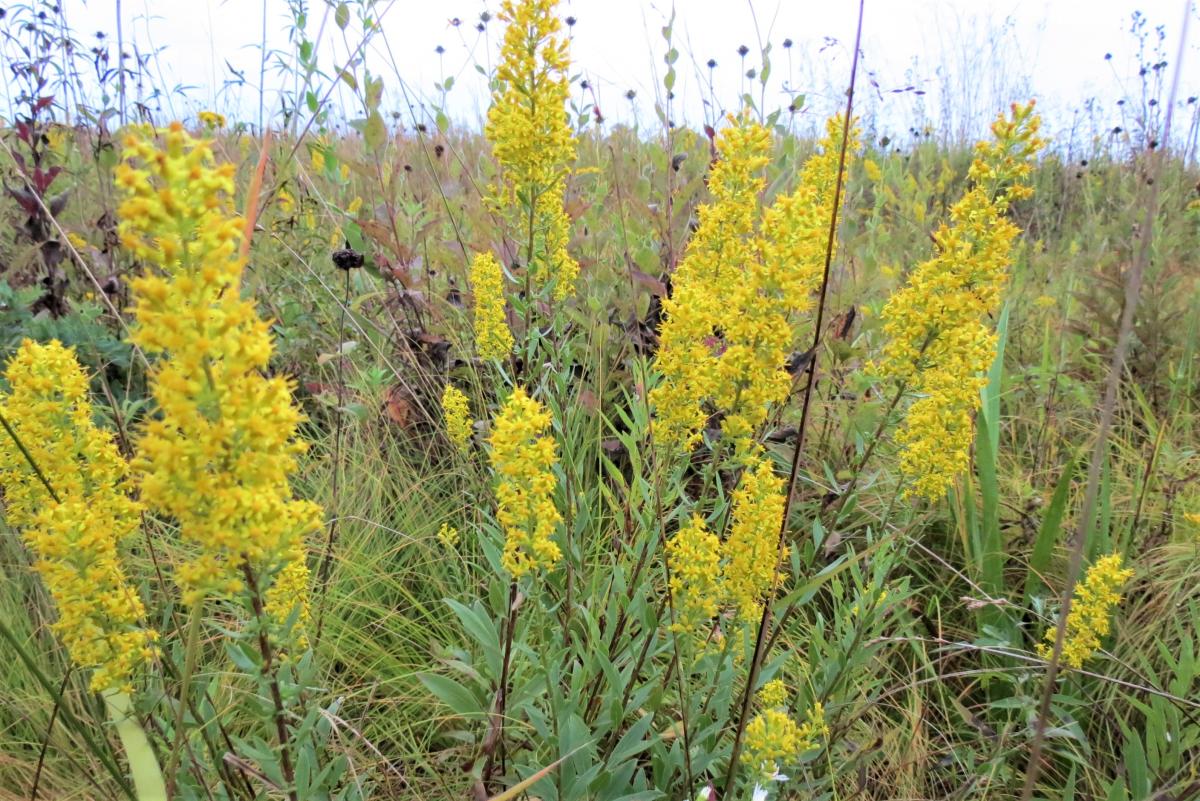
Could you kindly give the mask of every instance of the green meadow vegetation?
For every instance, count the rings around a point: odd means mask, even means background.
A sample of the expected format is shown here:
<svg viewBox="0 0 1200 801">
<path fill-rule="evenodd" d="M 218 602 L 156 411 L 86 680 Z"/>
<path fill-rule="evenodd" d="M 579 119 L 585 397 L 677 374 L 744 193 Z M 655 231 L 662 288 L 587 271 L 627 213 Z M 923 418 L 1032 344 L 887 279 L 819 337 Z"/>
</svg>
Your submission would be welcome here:
<svg viewBox="0 0 1200 801">
<path fill-rule="evenodd" d="M 768 73 L 783 47 L 754 52 L 742 97 L 710 98 L 702 125 L 674 125 L 672 93 L 681 64 L 673 16 L 662 29 L 657 125 L 609 123 L 570 60 L 571 11 L 552 0 L 510 0 L 464 25 L 491 33 L 477 79 L 492 99 L 481 127 L 452 123 L 443 80 L 424 104 L 396 110 L 360 54 L 383 45 L 379 1 L 292 3 L 291 51 L 271 54 L 290 91 L 251 121 L 216 107 L 177 121 L 162 116 L 152 51 L 118 59 L 110 37 L 84 41 L 55 3 L 29 1 L 5 6 L 0 31 L 13 108 L 0 126 L 0 359 L 6 366 L 0 393 L 0 800 L 501 799 L 632 801 L 659 799 L 1189 799 L 1200 795 L 1200 171 L 1195 163 L 1196 103 L 1174 85 L 1161 32 L 1119 129 L 1057 143 L 1028 98 L 995 109 L 967 143 L 918 129 L 892 140 L 858 104 L 867 88 L 855 57 L 840 110 L 821 120 L 798 92 L 772 106 Z M 345 41 L 345 61 L 322 62 L 321 35 Z"/>
</svg>

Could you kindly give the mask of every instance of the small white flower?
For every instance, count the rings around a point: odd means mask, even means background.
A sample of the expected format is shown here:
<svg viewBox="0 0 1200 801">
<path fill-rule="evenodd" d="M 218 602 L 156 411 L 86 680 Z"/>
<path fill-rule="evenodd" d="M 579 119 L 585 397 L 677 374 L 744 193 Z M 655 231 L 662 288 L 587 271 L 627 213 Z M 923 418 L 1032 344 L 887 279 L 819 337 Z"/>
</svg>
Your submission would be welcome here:
<svg viewBox="0 0 1200 801">
<path fill-rule="evenodd" d="M 767 801 L 768 795 L 768 790 L 764 788 L 760 785 L 756 784 L 752 796 L 752 801 Z"/>
</svg>

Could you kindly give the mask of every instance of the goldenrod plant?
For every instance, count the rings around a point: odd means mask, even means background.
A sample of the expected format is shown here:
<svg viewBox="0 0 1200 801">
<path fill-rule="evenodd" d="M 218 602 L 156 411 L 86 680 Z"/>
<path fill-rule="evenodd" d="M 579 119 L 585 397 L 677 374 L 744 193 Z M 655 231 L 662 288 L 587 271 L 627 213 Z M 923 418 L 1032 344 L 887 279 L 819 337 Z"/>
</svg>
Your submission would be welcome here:
<svg viewBox="0 0 1200 801">
<path fill-rule="evenodd" d="M 132 282 L 135 322 L 131 341 L 149 355 L 162 355 L 151 371 L 151 393 L 161 414 L 142 431 L 134 466 L 142 499 L 149 508 L 178 522 L 182 539 L 194 545 L 196 553 L 175 571 L 187 604 L 199 602 L 209 594 L 239 593 L 247 588 L 247 570 L 255 575 L 280 620 L 307 605 L 303 548 L 296 545 L 322 526 L 319 506 L 292 498 L 288 480 L 306 446 L 295 434 L 302 417 L 292 402 L 285 378 L 264 376 L 273 349 L 267 325 L 241 290 L 244 259 L 240 251 L 244 223 L 232 210 L 232 164 L 216 165 L 210 144 L 193 138 L 178 124 L 158 137 L 137 131 L 125 134 L 124 159 L 115 176 L 126 197 L 119 208 L 121 244 L 151 268 Z M 291 569 L 281 587 L 287 594 L 272 593 L 274 575 Z"/>
<path fill-rule="evenodd" d="M 549 433 L 550 414 L 521 387 L 517 387 L 506 401 L 492 424 L 490 460 L 496 476 L 497 517 L 505 532 L 503 566 L 516 580 L 528 573 L 554 567 L 562 552 L 554 539 L 561 520 L 554 498 L 556 479 L 553 469 L 557 458 L 555 441 Z"/>
<path fill-rule="evenodd" d="M 1110 633 L 1113 610 L 1120 603 L 1122 586 L 1135 575 L 1133 569 L 1123 568 L 1121 554 L 1110 554 L 1099 559 L 1088 570 L 1082 582 L 1076 589 L 1066 622 L 1066 639 L 1063 646 L 1062 659 L 1068 665 L 1078 669 L 1099 650 L 1103 639 Z M 1037 644 L 1038 654 L 1049 658 L 1055 639 L 1055 628 L 1046 631 L 1046 642 Z"/>
<path fill-rule="evenodd" d="M 1009 277 L 1012 249 L 1020 230 L 1005 215 L 1011 204 L 1032 194 L 1027 182 L 1032 168 L 1031 159 L 1045 143 L 1038 135 L 1040 121 L 1031 104 L 1013 106 L 1011 114 L 992 123 L 993 141 L 979 143 L 967 177 L 972 187 L 949 209 L 949 220 L 934 233 L 935 256 L 913 269 L 904 286 L 890 297 L 882 312 L 883 329 L 888 338 L 878 365 L 881 375 L 899 381 L 916 399 L 906 410 L 904 425 L 897 437 L 901 447 L 901 468 L 911 481 L 911 492 L 930 499 L 942 496 L 968 464 L 968 450 L 974 433 L 972 415 L 980 408 L 980 394 L 996 352 L 996 336 L 993 327 Z"/>
<path fill-rule="evenodd" d="M 471 286 L 474 293 L 474 328 L 476 349 L 481 358 L 498 360 L 506 358 L 513 349 L 514 341 L 506 317 L 505 281 L 502 268 L 491 253 L 481 253 L 474 257 L 471 267 Z"/>
<path fill-rule="evenodd" d="M 90 672 L 90 686 L 94 691 L 131 691 L 135 673 L 152 661 L 157 634 L 146 626 L 146 614 L 139 592 L 126 576 L 119 550 L 138 529 L 140 506 L 129 497 L 129 468 L 109 433 L 94 426 L 86 376 L 71 351 L 55 340 L 43 345 L 25 339 L 4 370 L 9 389 L 0 401 L 8 434 L 0 448 L 0 480 L 4 487 L 6 521 L 20 531 L 35 560 L 34 565 L 54 600 L 58 616 L 51 629 L 63 640 L 74 664 Z"/>
<path fill-rule="evenodd" d="M 122 549 L 138 528 L 140 507 L 129 495 L 129 468 L 110 434 L 94 426 L 86 376 L 71 350 L 54 340 L 44 345 L 25 339 L 7 365 L 4 376 L 10 390 L 0 397 L 0 419 L 8 436 L 0 444 L 0 484 L 4 489 L 6 521 L 20 532 L 36 561 L 33 565 L 54 602 L 57 619 L 50 628 L 63 642 L 74 665 L 90 674 L 88 688 L 101 694 L 121 740 L 139 801 L 166 801 L 167 795 L 159 765 L 140 722 L 133 716 L 130 698 L 140 673 L 153 663 L 158 633 L 148 626 L 141 596 L 125 572 Z"/>
<path fill-rule="evenodd" d="M 833 207 L 832 197 L 844 124 L 840 118 L 830 119 L 820 153 L 810 158 L 801 171 L 799 188 L 764 208 L 761 199 L 771 147 L 770 130 L 744 115 L 730 118 L 717 139 L 718 156 L 708 181 L 713 200 L 698 210 L 698 227 L 689 241 L 686 254 L 673 276 L 673 293 L 664 303 L 664 318 L 655 366 L 663 377 L 650 396 L 656 410 L 655 435 L 665 446 L 689 449 L 698 443 L 711 406 L 721 412 L 721 430 L 740 459 L 750 456 L 768 414 L 790 396 L 792 378 L 784 367 L 801 330 L 807 330 L 812 297 L 821 279 Z"/>
<path fill-rule="evenodd" d="M 556 8 L 557 0 L 503 0 L 499 16 L 506 25 L 492 99 L 484 131 L 501 169 L 501 183 L 494 188 L 495 204 L 509 222 L 527 274 L 535 287 L 552 286 L 554 298 L 561 300 L 573 294 L 579 266 L 569 252 L 570 222 L 563 206 L 567 180 L 575 162 L 576 144 L 567 120 L 569 49 Z"/>
</svg>

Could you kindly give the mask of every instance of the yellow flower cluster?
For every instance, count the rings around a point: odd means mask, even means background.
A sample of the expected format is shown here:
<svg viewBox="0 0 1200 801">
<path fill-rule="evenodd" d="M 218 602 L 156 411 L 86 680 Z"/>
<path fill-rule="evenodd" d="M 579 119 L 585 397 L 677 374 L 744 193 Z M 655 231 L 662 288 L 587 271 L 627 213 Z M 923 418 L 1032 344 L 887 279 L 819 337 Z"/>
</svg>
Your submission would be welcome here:
<svg viewBox="0 0 1200 801">
<path fill-rule="evenodd" d="M 5 374 L 10 390 L 0 401 L 4 416 L 53 491 L 52 496 L 13 439 L 0 433 L 0 483 L 3 487 L 7 522 L 18 530 L 35 558 L 34 564 L 58 610 L 58 621 L 51 626 L 78 667 L 94 670 L 90 683 L 93 690 L 127 689 L 134 671 L 152 658 L 156 633 L 142 626 L 145 610 L 120 563 L 118 545 L 139 527 L 139 507 L 126 495 L 128 466 L 108 434 L 93 425 L 87 379 L 71 351 L 56 341 L 43 345 L 25 339 L 9 363 Z"/>
<path fill-rule="evenodd" d="M 1004 216 L 1011 202 L 1031 194 L 1027 182 L 1033 156 L 1044 142 L 1037 135 L 1039 121 L 1031 104 L 1013 106 L 1012 115 L 993 123 L 994 141 L 981 143 L 969 172 L 973 187 L 950 208 L 950 224 L 943 224 L 934 235 L 937 254 L 914 269 L 906 284 L 890 298 L 882 313 L 887 341 L 877 368 L 883 376 L 899 380 L 919 397 L 908 410 L 906 421 L 897 438 L 901 446 L 901 467 L 914 484 L 907 491 L 932 500 L 942 495 L 967 462 L 973 431 L 972 414 L 978 409 L 984 373 L 995 357 L 996 339 L 988 320 L 998 312 L 1014 241 L 1020 230 Z"/>
<path fill-rule="evenodd" d="M 762 612 L 763 598 L 772 585 L 779 563 L 778 542 L 785 500 L 782 490 L 784 482 L 775 472 L 769 459 L 758 455 L 746 469 L 739 487 L 733 494 L 733 516 L 730 534 L 722 546 L 725 561 L 724 578 L 726 595 L 736 605 L 741 619 L 747 622 L 757 622 Z"/>
<path fill-rule="evenodd" d="M 442 396 L 442 410 L 446 425 L 447 435 L 450 440 L 459 451 L 465 454 L 469 452 L 473 426 L 468 399 L 464 393 L 451 384 L 447 383 Z"/>
<path fill-rule="evenodd" d="M 797 316 L 807 310 L 822 274 L 843 121 L 831 119 L 821 151 L 803 167 L 800 188 L 763 210 L 758 199 L 766 185 L 761 173 L 770 158 L 771 138 L 768 129 L 744 116 L 730 119 L 716 141 L 719 157 L 708 180 L 712 201 L 699 209 L 699 225 L 673 278 L 673 295 L 665 301 L 656 366 L 663 379 L 650 393 L 656 416 L 655 438 L 669 447 L 691 448 L 697 441 L 711 411 L 722 413 L 721 433 L 733 441 L 735 454 L 743 458 L 753 451 L 751 442 L 755 429 L 765 421 L 771 406 L 785 401 L 792 383 L 785 364 L 796 335 Z"/>
<path fill-rule="evenodd" d="M 843 116 L 837 115 L 826 120 L 826 134 L 819 144 L 819 151 L 808 159 L 801 170 L 799 185 L 793 193 L 779 197 L 763 214 L 762 233 L 763 270 L 761 291 L 768 295 L 778 294 L 783 313 L 794 316 L 806 312 L 811 306 L 814 292 L 818 289 L 823 273 L 845 124 Z M 860 133 L 856 125 L 848 132 L 847 159 L 857 149 Z M 836 238 L 832 253 L 836 253 Z"/>
<path fill-rule="evenodd" d="M 551 539 L 562 519 L 554 503 L 556 480 L 553 470 L 556 460 L 556 442 L 547 432 L 552 415 L 518 386 L 509 397 L 494 421 L 490 438 L 492 465 L 498 477 L 496 492 L 499 510 L 498 517 L 506 536 L 502 562 L 515 580 L 529 572 L 553 565 L 561 556 L 560 547 Z"/>
<path fill-rule="evenodd" d="M 761 705 L 765 707 L 781 707 L 786 705 L 788 694 L 787 688 L 784 682 L 780 679 L 775 679 L 766 683 L 760 690 L 758 699 Z"/>
<path fill-rule="evenodd" d="M 579 266 L 567 251 L 570 221 L 563 207 L 567 177 L 575 160 L 575 142 L 568 123 L 567 113 L 569 56 L 567 40 L 559 35 L 561 23 L 555 14 L 557 0 L 504 0 L 499 15 L 507 24 L 485 134 L 502 169 L 503 187 L 497 187 L 497 205 L 523 233 L 520 240 L 528 246 L 529 268 L 538 285 L 553 284 L 555 297 L 561 300 L 572 294 Z"/>
<path fill-rule="evenodd" d="M 241 591 L 244 566 L 264 577 L 275 577 L 275 588 L 267 586 L 270 611 L 281 620 L 306 601 L 307 569 L 303 561 L 305 536 L 321 527 L 321 507 L 293 499 L 288 481 L 306 444 L 295 436 L 302 415 L 293 405 L 287 380 L 265 375 L 272 349 L 267 323 L 258 317 L 253 302 L 241 296 L 244 261 L 239 255 L 243 221 L 230 211 L 233 166 L 215 164 L 210 146 L 189 136 L 178 123 L 161 132 L 161 148 L 153 131 L 142 128 L 125 135 L 124 162 L 117 167 L 116 181 L 127 197 L 119 207 L 121 241 L 132 254 L 154 268 L 132 281 L 136 321 L 131 340 L 149 354 L 162 356 L 153 368 L 151 392 L 160 412 L 144 429 L 134 465 L 144 502 L 152 509 L 175 519 L 194 554 L 175 571 L 187 603 L 209 594 Z"/>
<path fill-rule="evenodd" d="M 703 518 L 694 514 L 688 524 L 684 526 L 667 542 L 666 547 L 670 577 L 669 583 L 675 618 L 673 629 L 678 632 L 694 631 L 715 617 L 722 599 L 723 588 L 721 579 L 719 538 L 706 528 Z"/>
<path fill-rule="evenodd" d="M 454 549 L 459 541 L 460 537 L 458 530 L 447 523 L 443 522 L 440 527 L 436 535 L 439 541 L 448 549 Z"/>
<path fill-rule="evenodd" d="M 206 110 L 199 112 L 198 117 L 201 124 L 206 128 L 210 130 L 220 129 L 225 127 L 227 123 L 226 117 L 220 113 Z"/>
<path fill-rule="evenodd" d="M 479 253 L 472 260 L 470 281 L 474 294 L 474 310 L 476 347 L 481 359 L 505 359 L 512 350 L 514 341 L 508 326 L 505 313 L 506 305 L 504 290 L 504 276 L 500 265 L 491 253 Z"/>
<path fill-rule="evenodd" d="M 1102 638 L 1109 634 L 1111 610 L 1120 602 L 1120 589 L 1134 574 L 1133 569 L 1122 569 L 1122 558 L 1118 553 L 1102 557 L 1090 567 L 1082 584 L 1077 587 L 1069 612 L 1062 658 L 1065 663 L 1077 669 L 1100 648 Z M 1056 637 L 1056 628 L 1047 629 L 1045 638 L 1047 643 L 1038 643 L 1038 653 L 1044 658 L 1050 658 Z"/>
<path fill-rule="evenodd" d="M 779 680 L 768 683 L 759 693 L 759 702 L 765 708 L 748 722 L 745 732 L 745 745 L 742 754 L 742 762 L 755 773 L 756 782 L 769 780 L 779 772 L 780 768 L 816 746 L 819 738 L 828 732 L 822 705 L 818 701 L 809 711 L 805 723 L 799 724 L 789 716 L 786 707 L 786 689 Z"/>
</svg>

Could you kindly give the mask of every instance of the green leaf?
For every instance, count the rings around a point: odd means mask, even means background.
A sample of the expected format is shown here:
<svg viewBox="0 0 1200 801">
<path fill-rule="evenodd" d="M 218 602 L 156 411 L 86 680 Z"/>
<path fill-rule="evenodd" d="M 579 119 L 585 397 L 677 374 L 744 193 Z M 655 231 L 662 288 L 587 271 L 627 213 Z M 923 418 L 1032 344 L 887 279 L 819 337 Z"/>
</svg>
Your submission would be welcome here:
<svg viewBox="0 0 1200 801">
<path fill-rule="evenodd" d="M 387 135 L 386 127 L 382 116 L 378 110 L 372 110 L 367 119 L 363 131 L 364 140 L 370 150 L 377 150 L 386 141 Z"/>
<path fill-rule="evenodd" d="M 493 679 L 497 677 L 500 671 L 502 655 L 499 634 L 495 625 L 478 602 L 471 608 L 452 599 L 444 599 L 458 618 L 464 629 L 480 647 L 491 671 Z"/>
<path fill-rule="evenodd" d="M 156 755 L 134 711 L 130 697 L 126 693 L 110 690 L 104 693 L 104 699 L 128 761 L 138 801 L 168 801 L 166 787 Z"/>
<path fill-rule="evenodd" d="M 349 5 L 345 2 L 339 3 L 335 12 L 335 22 L 339 29 L 345 30 L 349 23 L 350 15 Z"/>
<path fill-rule="evenodd" d="M 1124 758 L 1129 788 L 1134 799 L 1145 799 L 1150 797 L 1151 785 L 1147 770 L 1146 757 L 1141 739 L 1136 732 L 1128 731 L 1126 735 L 1126 741 L 1124 751 Z"/>
<path fill-rule="evenodd" d="M 383 89 L 383 82 L 382 78 L 372 78 L 368 77 L 365 81 L 365 95 L 364 100 L 365 104 L 368 109 L 377 109 L 381 102 Z"/>
<path fill-rule="evenodd" d="M 617 765 L 639 753 L 651 745 L 651 741 L 644 739 L 653 720 L 652 715 L 644 715 L 626 731 L 614 749 L 609 761 L 609 765 Z"/>
<path fill-rule="evenodd" d="M 1035 594 L 1045 586 L 1042 577 L 1048 572 L 1054 548 L 1061 536 L 1062 523 L 1077 463 L 1073 457 L 1064 467 L 1050 502 L 1045 511 L 1031 555 L 1024 591 L 1025 603 L 1029 604 Z"/>
<path fill-rule="evenodd" d="M 477 716 L 485 713 L 477 696 L 467 688 L 455 680 L 436 674 L 422 673 L 417 676 L 428 690 L 458 715 L 466 717 Z"/>
</svg>

